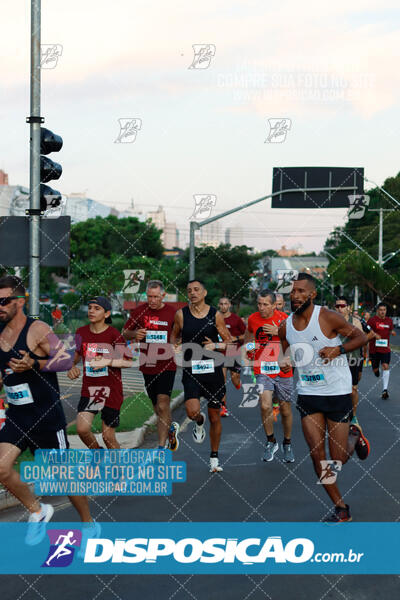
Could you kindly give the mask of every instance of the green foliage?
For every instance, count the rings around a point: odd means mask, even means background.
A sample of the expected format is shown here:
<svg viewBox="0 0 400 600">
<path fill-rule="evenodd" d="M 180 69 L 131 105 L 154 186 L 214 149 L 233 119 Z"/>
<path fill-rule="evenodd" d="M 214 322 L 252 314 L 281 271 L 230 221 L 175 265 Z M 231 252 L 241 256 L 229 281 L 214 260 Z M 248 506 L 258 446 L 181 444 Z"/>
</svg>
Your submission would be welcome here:
<svg viewBox="0 0 400 600">
<path fill-rule="evenodd" d="M 206 246 L 196 249 L 196 276 L 204 282 L 208 291 L 207 302 L 216 305 L 221 295 L 227 295 L 232 301 L 235 306 L 249 296 L 249 274 L 256 270 L 257 257 L 249 253 L 250 249 L 246 246 L 236 246 L 232 247 L 228 244 L 222 244 L 216 248 Z M 180 292 L 184 295 L 189 277 L 189 249 L 187 249 L 181 260 L 177 264 L 177 281 Z"/>
<path fill-rule="evenodd" d="M 109 260 L 111 256 L 118 256 L 127 260 L 141 256 L 147 256 L 159 259 L 162 257 L 163 248 L 160 238 L 161 232 L 149 221 L 143 223 L 134 217 L 119 219 L 113 214 L 105 218 L 97 217 L 74 225 L 71 230 L 71 260 L 83 263 L 98 257 L 103 257 Z"/>
<path fill-rule="evenodd" d="M 380 268 L 377 263 L 378 257 L 379 233 L 379 212 L 368 209 L 362 219 L 349 219 L 344 227 L 337 227 L 330 235 L 325 244 L 325 249 L 335 258 L 330 261 L 329 267 L 330 281 L 334 286 L 341 285 L 346 286 L 347 293 L 352 294 L 355 285 L 359 285 L 360 297 L 374 304 L 377 296 L 390 304 L 400 306 L 400 253 L 389 260 Z M 370 198 L 369 209 L 392 209 L 391 212 L 383 212 L 383 256 L 398 250 L 400 239 L 400 207 L 377 188 L 367 191 Z M 400 172 L 396 177 L 388 178 L 382 187 L 400 202 Z M 344 234 L 350 237 L 353 241 L 347 238 Z"/>
</svg>

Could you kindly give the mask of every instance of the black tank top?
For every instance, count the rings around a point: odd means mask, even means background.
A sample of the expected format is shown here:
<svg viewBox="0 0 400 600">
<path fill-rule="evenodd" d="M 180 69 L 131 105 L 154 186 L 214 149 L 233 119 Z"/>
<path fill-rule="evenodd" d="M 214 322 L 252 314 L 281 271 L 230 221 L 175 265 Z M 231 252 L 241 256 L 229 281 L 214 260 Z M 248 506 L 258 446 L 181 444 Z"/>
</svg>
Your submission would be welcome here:
<svg viewBox="0 0 400 600">
<path fill-rule="evenodd" d="M 214 354 L 217 355 L 221 353 L 208 351 L 201 352 L 206 337 L 210 339 L 214 342 L 218 342 L 218 331 L 216 327 L 216 308 L 210 306 L 208 314 L 202 318 L 197 318 L 193 316 L 188 306 L 182 308 L 183 317 L 182 340 L 182 345 L 188 344 L 189 345 L 195 344 L 199 347 L 194 351 L 190 348 L 184 348 L 183 358 L 186 365 L 192 357 L 197 360 L 209 360 Z M 215 366 L 215 372 L 207 375 L 196 375 L 196 378 L 200 377 L 202 378 L 213 379 L 217 376 L 218 378 L 222 372 L 222 366 Z M 184 373 L 189 372 L 193 375 L 190 365 L 183 368 Z"/>
<path fill-rule="evenodd" d="M 43 357 L 36 356 L 30 350 L 27 344 L 28 329 L 35 319 L 27 316 L 27 320 L 14 346 L 10 351 L 6 352 L 0 349 L 0 369 L 5 388 L 8 407 L 6 415 L 18 427 L 23 431 L 57 431 L 65 427 L 66 423 L 64 412 L 61 404 L 57 373 L 38 372 L 32 369 L 19 373 L 14 373 L 7 364 L 13 358 L 21 359 L 20 349 L 30 353 L 30 356 L 38 359 Z M 0 327 L 0 333 L 4 330 L 5 325 Z"/>
</svg>

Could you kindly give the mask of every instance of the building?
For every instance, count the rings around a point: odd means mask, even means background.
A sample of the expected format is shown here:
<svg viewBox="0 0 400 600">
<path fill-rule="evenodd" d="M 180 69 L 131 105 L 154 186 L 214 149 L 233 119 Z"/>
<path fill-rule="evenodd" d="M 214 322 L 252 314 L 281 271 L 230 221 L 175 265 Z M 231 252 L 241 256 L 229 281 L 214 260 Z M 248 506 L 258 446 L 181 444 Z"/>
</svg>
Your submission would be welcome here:
<svg viewBox="0 0 400 600">
<path fill-rule="evenodd" d="M 216 247 L 220 245 L 222 237 L 220 222 L 219 221 L 215 221 L 200 228 L 199 237 L 199 243 L 207 246 L 211 246 Z"/>
<path fill-rule="evenodd" d="M 23 186 L 17 185 L 13 186 L 5 185 L 6 184 L 0 186 L 0 216 L 26 216 L 25 210 L 29 208 L 29 189 Z"/>
<path fill-rule="evenodd" d="M 306 272 L 312 275 L 317 279 L 322 280 L 329 264 L 329 259 L 324 256 L 318 256 L 314 257 L 306 256 L 294 256 L 286 258 L 280 257 L 270 257 L 271 270 L 271 279 L 277 282 L 278 278 L 277 274 L 278 270 L 296 270 L 299 272 Z"/>
<path fill-rule="evenodd" d="M 227 228 L 225 231 L 225 242 L 226 244 L 230 244 L 232 246 L 239 246 L 243 245 L 243 228 L 240 226 L 235 226 L 233 227 Z"/>
<path fill-rule="evenodd" d="M 8 174 L 6 173 L 1 169 L 0 170 L 0 185 L 8 185 L 9 181 L 8 180 Z"/>
</svg>

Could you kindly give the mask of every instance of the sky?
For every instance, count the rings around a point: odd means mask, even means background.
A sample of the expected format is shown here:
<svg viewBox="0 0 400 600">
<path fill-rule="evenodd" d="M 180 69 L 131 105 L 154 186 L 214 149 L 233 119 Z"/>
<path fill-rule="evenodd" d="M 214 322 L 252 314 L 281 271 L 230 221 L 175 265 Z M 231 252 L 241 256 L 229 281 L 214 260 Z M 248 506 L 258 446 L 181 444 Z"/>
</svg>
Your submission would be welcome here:
<svg viewBox="0 0 400 600">
<path fill-rule="evenodd" d="M 42 0 L 42 44 L 55 45 L 62 52 L 53 68 L 42 68 L 42 113 L 49 128 L 63 136 L 64 148 L 53 158 L 63 165 L 63 176 L 54 186 L 65 194 L 83 192 L 98 201 L 124 211 L 132 202 L 144 212 L 164 206 L 169 221 L 176 221 L 184 240 L 194 208 L 194 194 L 212 194 L 217 198 L 212 216 L 271 192 L 273 166 L 335 166 L 364 167 L 367 178 L 379 183 L 398 173 L 399 98 L 400 94 L 399 46 L 400 12 L 397 0 L 338 0 L 334 3 L 282 1 L 268 4 L 264 1 L 204 0 L 200 3 L 182 1 L 102 0 L 68 1 Z M 29 114 L 30 18 L 29 1 L 3 5 L 0 27 L 0 48 L 3 59 L 0 86 L 0 167 L 9 174 L 10 184 L 29 185 L 29 128 L 24 119 Z M 244 230 L 244 242 L 259 249 L 301 246 L 306 250 L 319 252 L 332 228 L 345 222 L 345 209 L 271 210 L 269 200 L 220 221 L 222 228 L 239 224 Z M 192 68 L 195 45 L 210 44 L 212 55 L 205 68 Z M 284 119 L 291 126 L 280 143 L 269 141 L 271 119 Z M 120 119 L 137 119 L 138 131 L 120 143 Z"/>
</svg>

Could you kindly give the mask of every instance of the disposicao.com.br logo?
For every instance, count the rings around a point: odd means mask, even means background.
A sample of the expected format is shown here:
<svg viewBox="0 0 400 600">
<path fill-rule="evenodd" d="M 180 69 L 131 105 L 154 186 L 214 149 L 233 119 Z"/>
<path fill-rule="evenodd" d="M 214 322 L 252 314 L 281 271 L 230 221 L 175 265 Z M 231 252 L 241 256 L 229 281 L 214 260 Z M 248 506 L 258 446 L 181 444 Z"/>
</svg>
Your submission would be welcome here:
<svg viewBox="0 0 400 600">
<path fill-rule="evenodd" d="M 347 552 L 323 553 L 319 552 L 315 553 L 315 547 L 313 541 L 307 538 L 295 538 L 284 543 L 281 536 L 270 536 L 266 538 L 247 538 L 239 540 L 238 538 L 210 538 L 203 540 L 196 538 L 188 537 L 177 540 L 166 538 L 121 538 L 111 539 L 107 538 L 93 539 L 88 539 L 83 562 L 87 564 L 111 562 L 116 563 L 159 563 L 167 559 L 183 564 L 204 563 L 233 563 L 238 562 L 244 565 L 252 565 L 272 561 L 277 564 L 291 563 L 296 564 L 309 562 L 360 562 L 363 553 L 357 553 L 351 549 Z"/>
</svg>

